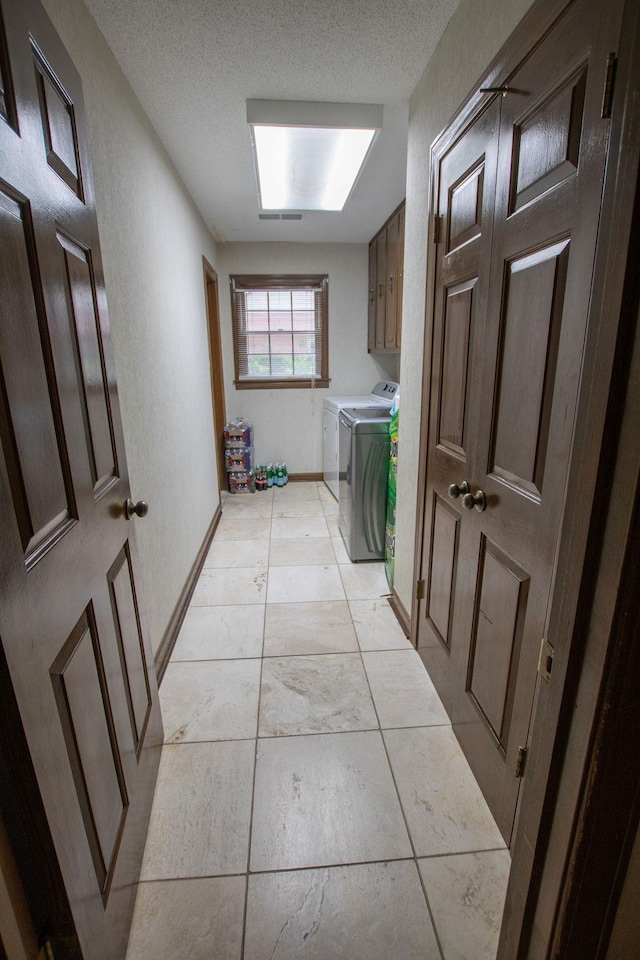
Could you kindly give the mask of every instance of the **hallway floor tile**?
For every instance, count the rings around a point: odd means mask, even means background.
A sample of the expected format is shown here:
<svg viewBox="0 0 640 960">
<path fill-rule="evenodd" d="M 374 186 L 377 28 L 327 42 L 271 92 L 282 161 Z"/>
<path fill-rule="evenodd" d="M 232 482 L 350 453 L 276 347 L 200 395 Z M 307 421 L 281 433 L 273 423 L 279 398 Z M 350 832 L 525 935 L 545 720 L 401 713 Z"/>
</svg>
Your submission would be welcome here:
<svg viewBox="0 0 640 960">
<path fill-rule="evenodd" d="M 416 868 L 412 861 L 398 861 L 250 876 L 249 882 L 245 960 L 265 960 L 303 956 L 308 960 L 323 960 L 348 956 L 350 960 L 417 960 L 439 956 L 438 946 Z"/>
<path fill-rule="evenodd" d="M 362 661 L 358 653 L 341 653 L 316 656 L 291 656 L 265 659 L 262 675 L 259 736 L 267 737 L 373 729 L 377 728 L 377 718 Z"/>
<path fill-rule="evenodd" d="M 263 740 L 258 743 L 250 866 L 252 872 L 412 857 L 412 850 L 380 733 L 371 731 L 313 736 L 280 737 Z"/>
<path fill-rule="evenodd" d="M 345 600 L 288 604 L 271 603 L 267 604 L 264 634 L 264 657 L 298 654 L 302 655 L 359 651 L 359 647 L 350 613 L 349 606 Z"/>
<path fill-rule="evenodd" d="M 495 960 L 510 857 L 458 744 L 431 680 L 391 610 L 383 563 L 351 564 L 339 533 L 336 502 L 324 484 L 307 481 L 264 493 L 224 497 L 223 513 L 161 687 L 165 740 L 126 960 Z"/>
</svg>

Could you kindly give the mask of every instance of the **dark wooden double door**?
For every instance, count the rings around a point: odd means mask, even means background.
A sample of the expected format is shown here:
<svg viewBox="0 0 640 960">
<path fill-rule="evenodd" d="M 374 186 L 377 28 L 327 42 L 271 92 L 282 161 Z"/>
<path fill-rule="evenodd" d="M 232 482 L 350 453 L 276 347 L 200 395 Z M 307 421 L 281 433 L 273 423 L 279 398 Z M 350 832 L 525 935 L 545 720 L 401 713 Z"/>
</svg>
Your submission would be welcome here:
<svg viewBox="0 0 640 960">
<path fill-rule="evenodd" d="M 572 491 L 566 489 L 596 246 L 609 123 L 602 111 L 608 53 L 617 47 L 622 4 L 575 0 L 508 79 L 506 95 L 495 94 L 483 111 L 444 134 L 434 148 L 433 178 L 434 206 L 440 218 L 435 283 L 426 498 L 422 566 L 426 591 L 419 615 L 418 647 L 452 720 L 455 731 L 505 839 L 511 839 L 520 781 L 515 770 L 528 736 L 563 508 Z"/>
<path fill-rule="evenodd" d="M 0 443 L 1 598 L 0 623 L 3 728 L 1 742 L 3 820 L 13 843 L 37 938 L 50 938 L 54 957 L 83 956 L 92 960 L 123 960 L 162 740 L 153 658 L 145 635 L 132 526 L 123 509 L 129 490 L 109 332 L 79 76 L 40 6 L 33 0 L 2 0 L 0 7 Z"/>
</svg>

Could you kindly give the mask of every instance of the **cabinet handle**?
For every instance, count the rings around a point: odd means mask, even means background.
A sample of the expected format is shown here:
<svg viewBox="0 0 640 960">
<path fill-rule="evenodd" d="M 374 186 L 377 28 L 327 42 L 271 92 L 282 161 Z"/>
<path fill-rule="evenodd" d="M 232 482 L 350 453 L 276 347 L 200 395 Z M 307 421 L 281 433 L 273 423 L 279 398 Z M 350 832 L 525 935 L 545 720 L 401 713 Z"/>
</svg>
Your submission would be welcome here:
<svg viewBox="0 0 640 960">
<path fill-rule="evenodd" d="M 390 275 L 388 281 L 388 289 L 391 294 L 393 291 L 393 275 Z"/>
<path fill-rule="evenodd" d="M 369 302 L 373 304 L 375 297 L 375 291 L 373 287 L 371 287 L 369 291 Z"/>
<path fill-rule="evenodd" d="M 384 294 L 384 282 L 383 284 L 382 282 L 378 284 L 378 295 L 381 300 Z"/>
</svg>

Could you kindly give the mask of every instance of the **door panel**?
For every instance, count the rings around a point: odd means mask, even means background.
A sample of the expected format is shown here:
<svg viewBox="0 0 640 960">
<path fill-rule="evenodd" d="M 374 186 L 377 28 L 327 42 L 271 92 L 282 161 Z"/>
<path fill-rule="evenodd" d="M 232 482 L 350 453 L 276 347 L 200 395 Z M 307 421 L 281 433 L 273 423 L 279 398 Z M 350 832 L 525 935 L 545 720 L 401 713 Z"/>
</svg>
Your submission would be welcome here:
<svg viewBox="0 0 640 960">
<path fill-rule="evenodd" d="M 446 584 L 451 570 L 452 587 L 439 587 L 443 610 L 449 602 L 448 640 L 436 626 L 430 597 L 419 624 L 419 648 L 450 715 L 457 736 L 507 842 L 511 837 L 519 787 L 515 772 L 519 748 L 526 745 L 564 498 L 586 326 L 609 125 L 599 116 L 607 55 L 617 44 L 620 10 L 604 12 L 595 0 L 576 0 L 509 80 L 510 93 L 493 101 L 499 116 L 477 160 L 456 172 L 457 159 L 473 149 L 482 115 L 439 158 L 436 175 L 439 214 L 445 218 L 445 242 L 437 249 L 432 384 L 426 498 L 444 503 L 449 485 L 467 479 L 473 493 L 484 491 L 487 509 L 476 511 L 472 502 L 452 508 L 458 517 L 456 566 L 453 570 L 451 536 L 444 536 L 441 515 L 427 510 L 422 563 L 432 565 L 427 582 Z M 450 320 L 452 293 L 465 289 L 458 262 L 473 280 L 471 304 L 457 307 L 457 336 Z M 491 191 L 487 158 L 495 151 L 495 188 Z M 464 357 L 464 323 L 470 326 Z"/>
<path fill-rule="evenodd" d="M 555 87 L 522 118 L 515 128 L 513 167 L 510 214 L 520 209 L 577 172 L 578 167 L 586 81 L 586 65 L 581 65 L 578 70 Z"/>
<path fill-rule="evenodd" d="M 500 333 L 493 434 L 491 475 L 508 482 L 513 488 L 540 500 L 541 495 L 556 371 L 558 344 L 563 306 L 570 243 L 568 239 L 509 263 L 503 302 L 503 320 Z M 527 377 L 520 375 L 524 368 Z"/>
<path fill-rule="evenodd" d="M 426 615 L 431 627 L 439 641 L 446 649 L 450 650 L 453 607 L 457 568 L 460 517 L 451 506 L 436 495 L 434 499 L 433 512 L 433 561 L 430 566 L 430 572 L 427 593 Z"/>
<path fill-rule="evenodd" d="M 78 197 L 82 200 L 82 183 L 79 165 L 79 157 L 74 106 L 73 102 L 60 80 L 48 66 L 43 54 L 39 51 L 36 43 L 32 40 L 33 56 L 36 75 L 44 147 L 48 163 L 51 167 Z"/>
<path fill-rule="evenodd" d="M 153 705 L 148 668 L 137 600 L 129 547 L 126 543 L 113 564 L 107 575 L 110 591 L 111 606 L 130 721 L 133 740 L 137 754 L 143 743 L 145 731 Z"/>
<path fill-rule="evenodd" d="M 529 574 L 521 569 L 494 544 L 483 537 L 478 572 L 478 582 L 469 660 L 468 692 L 493 735 L 498 751 L 506 753 L 505 742 L 508 736 L 517 667 L 528 598 Z"/>
<path fill-rule="evenodd" d="M 0 636 L 19 716 L 75 928 L 75 937 L 86 960 L 123 960 L 162 740 L 156 680 L 137 586 L 135 532 L 123 509 L 129 489 L 111 347 L 79 76 L 36 0 L 0 0 L 8 54 L 3 67 L 3 85 L 15 95 L 15 125 L 0 119 L 0 383 L 0 519 L 2 524 Z"/>
<path fill-rule="evenodd" d="M 469 346 L 472 335 L 472 325 L 474 310 L 473 294 L 477 281 L 476 277 L 446 291 L 442 354 L 441 391 L 439 402 L 439 415 L 438 444 L 458 456 L 462 461 L 466 460 L 465 445 L 465 428 L 469 415 L 467 399 L 470 391 Z"/>
<path fill-rule="evenodd" d="M 92 477 L 94 498 L 98 498 L 117 476 L 117 454 L 111 427 L 111 416 L 103 358 L 103 345 L 97 314 L 97 298 L 91 263 L 91 251 L 84 250 L 59 231 L 56 235 L 63 261 L 68 314 L 73 336 L 73 343 L 81 392 L 88 458 Z"/>
<path fill-rule="evenodd" d="M 461 180 L 450 187 L 447 208 L 448 236 L 447 253 L 451 253 L 470 241 L 480 236 L 482 229 L 482 214 L 484 171 L 484 157 L 469 171 L 465 171 Z"/>
<path fill-rule="evenodd" d="M 90 605 L 84 612 L 51 668 L 51 676 L 80 808 L 99 886 L 104 896 L 115 864 L 116 843 L 123 829 L 128 807 L 128 799 L 106 680 L 100 640 L 92 609 Z"/>
<path fill-rule="evenodd" d="M 40 279 L 34 254 L 35 240 L 29 205 L 25 200 L 17 202 L 13 191 L 0 188 L 0 225 L 3 255 L 0 259 L 0 296 L 5 307 L 0 328 L 0 374 L 1 378 L 0 413 L 1 432 L 15 515 L 20 533 L 25 566 L 29 569 L 74 523 L 77 518 L 66 443 L 59 416 L 58 389 L 50 361 L 50 347 Z M 29 369 L 29 377 L 24 376 L 24 369 Z"/>
</svg>

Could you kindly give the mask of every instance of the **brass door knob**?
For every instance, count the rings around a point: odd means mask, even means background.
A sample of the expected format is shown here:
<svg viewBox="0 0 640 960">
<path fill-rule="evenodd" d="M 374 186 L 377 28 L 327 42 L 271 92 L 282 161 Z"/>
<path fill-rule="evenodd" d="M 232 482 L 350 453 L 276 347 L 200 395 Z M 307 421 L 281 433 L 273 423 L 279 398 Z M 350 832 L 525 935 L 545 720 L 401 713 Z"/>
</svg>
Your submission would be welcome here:
<svg viewBox="0 0 640 960">
<path fill-rule="evenodd" d="M 456 499 L 464 496 L 470 493 L 470 488 L 468 483 L 465 479 L 461 484 L 451 484 L 448 489 L 448 496 L 452 499 Z"/>
<path fill-rule="evenodd" d="M 470 510 L 474 508 L 479 512 L 486 510 L 486 496 L 482 490 L 478 490 L 476 494 L 466 493 L 462 498 L 462 503 L 464 508 Z"/>
<path fill-rule="evenodd" d="M 132 519 L 134 515 L 141 518 L 146 516 L 149 510 L 148 503 L 142 500 L 135 503 L 129 498 L 125 504 L 125 514 L 128 519 Z"/>
</svg>

